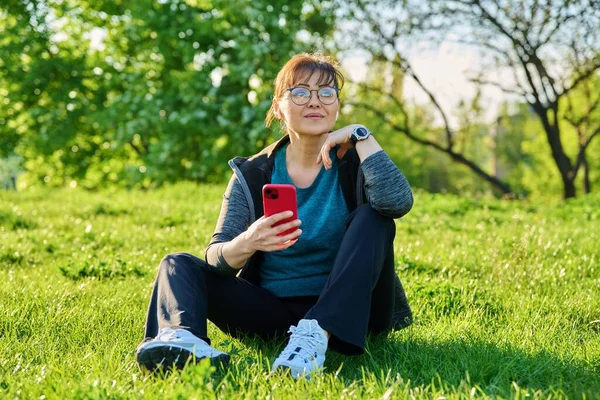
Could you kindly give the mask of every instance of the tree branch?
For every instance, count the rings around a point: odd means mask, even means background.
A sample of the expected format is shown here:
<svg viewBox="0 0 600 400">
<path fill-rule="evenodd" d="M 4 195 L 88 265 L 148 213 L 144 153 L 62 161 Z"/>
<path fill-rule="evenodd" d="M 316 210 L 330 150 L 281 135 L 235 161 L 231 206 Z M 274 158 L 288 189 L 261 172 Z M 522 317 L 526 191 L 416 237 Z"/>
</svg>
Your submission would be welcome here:
<svg viewBox="0 0 600 400">
<path fill-rule="evenodd" d="M 508 28 L 504 27 L 496 17 L 482 5 L 480 0 L 472 0 L 463 4 L 470 4 L 478 8 L 485 20 L 489 22 L 499 30 L 501 34 L 507 38 L 512 43 L 532 91 L 536 103 L 543 104 L 540 93 L 531 73 L 527 66 L 531 62 L 535 65 L 532 55 L 535 56 L 536 47 L 529 40 L 525 31 L 515 26 L 515 30 L 521 33 L 523 37 L 523 41 L 516 38 Z M 545 100 L 551 106 L 553 101 L 549 95 L 542 79 L 543 74 L 539 74 L 539 70 L 545 70 L 543 63 L 538 71 L 540 79 L 541 90 L 544 94 Z M 548 78 L 554 92 L 555 92 L 553 85 L 554 79 Z M 504 10 L 501 6 L 496 4 L 499 10 Z M 507 18 L 511 18 L 507 14 Z M 556 98 L 557 96 L 552 96 Z"/>
<path fill-rule="evenodd" d="M 600 135 L 600 125 L 599 125 L 586 141 L 583 146 L 583 147 L 587 148 L 595 137 L 599 135 Z"/>
<path fill-rule="evenodd" d="M 588 78 L 597 71 L 600 67 L 600 55 L 596 56 L 591 65 L 585 70 L 579 73 L 578 77 L 574 79 L 571 85 L 567 88 L 565 87 L 561 93 L 562 95 L 567 94 L 572 90 L 576 88 L 577 86 Z M 575 71 L 578 72 L 580 71 Z"/>
<path fill-rule="evenodd" d="M 527 62 L 520 54 L 518 57 L 528 82 L 529 86 L 532 90 L 532 94 L 535 100 L 529 103 L 535 108 L 533 109 L 539 110 L 538 114 L 542 113 L 545 115 L 547 108 L 541 100 L 541 97 L 538 91 L 536 86 L 532 75 L 528 68 Z"/>
<path fill-rule="evenodd" d="M 463 2 L 463 4 L 476 6 L 479 9 L 486 21 L 490 22 L 493 25 L 507 38 L 512 42 L 515 48 L 524 49 L 523 43 L 518 40 L 512 35 L 509 32 L 497 19 L 496 17 L 492 16 L 490 12 L 481 4 L 480 0 L 472 0 L 467 2 Z"/>
<path fill-rule="evenodd" d="M 520 91 L 515 89 L 508 88 L 497 82 L 478 78 L 471 78 L 470 81 L 476 84 L 483 85 L 490 85 L 498 88 L 504 92 L 510 94 L 515 94 L 526 98 L 526 97 L 529 93 L 524 91 Z"/>
<path fill-rule="evenodd" d="M 444 128 L 449 149 L 452 149 L 454 142 L 454 133 L 450 127 L 449 121 L 447 116 L 445 112 L 434 95 L 423 83 L 414 71 L 408 61 L 400 57 L 402 61 L 392 60 L 388 60 L 381 56 L 377 57 L 382 58 L 396 66 L 402 70 L 412 78 L 423 91 L 424 91 L 441 115 L 444 123 Z"/>
<path fill-rule="evenodd" d="M 543 28 L 545 26 L 545 22 L 542 26 L 539 31 L 540 35 L 539 47 L 549 42 L 559 29 L 566 23 L 570 20 L 574 18 L 584 16 L 588 10 L 584 7 L 582 7 L 581 11 L 578 13 L 566 15 L 561 21 L 560 19 L 556 21 L 556 25 L 548 33 L 544 39 L 541 36 Z M 560 13 L 567 8 L 564 5 L 564 3 L 559 12 Z"/>
<path fill-rule="evenodd" d="M 567 109 L 564 115 L 565 120 L 571 124 L 581 134 L 579 127 L 583 124 L 589 124 L 591 117 L 592 113 L 600 106 L 600 95 L 597 96 L 593 103 L 589 103 L 592 97 L 590 86 L 588 81 L 588 85 L 586 85 L 585 90 L 586 100 L 588 100 L 588 106 L 586 112 L 576 119 L 574 116 L 575 114 L 571 96 L 567 96 Z"/>
<path fill-rule="evenodd" d="M 399 60 L 388 60 L 383 54 L 373 54 L 374 57 L 382 61 L 389 62 L 398 67 L 407 74 L 412 77 L 421 89 L 425 92 L 441 115 L 444 122 L 447 143 L 450 150 L 453 146 L 453 137 L 454 135 L 450 127 L 449 121 L 445 112 L 431 91 L 427 89 L 420 79 L 416 74 L 407 60 L 397 49 L 394 39 L 386 36 L 379 22 L 374 20 L 366 11 L 365 5 L 361 0 L 357 0 L 358 3 L 367 16 L 366 17 L 367 22 L 374 28 L 378 37 L 391 47 Z"/>
<path fill-rule="evenodd" d="M 554 86 L 555 79 L 550 76 L 543 62 L 539 57 L 535 51 L 530 54 L 530 62 L 533 64 L 537 71 L 541 81 L 541 85 L 544 91 L 546 97 L 550 103 L 553 109 L 555 109 L 560 96 L 557 92 Z M 543 80 L 545 77 L 548 81 L 548 85 L 552 92 L 552 100 L 546 90 L 546 85 Z"/>
<path fill-rule="evenodd" d="M 519 78 L 516 73 L 517 68 L 512 56 L 508 51 L 500 48 L 487 41 L 479 42 L 468 40 L 460 39 L 456 41 L 459 43 L 480 47 L 483 47 L 503 57 L 507 62 L 506 66 L 510 67 L 513 72 L 515 83 L 521 91 L 521 93 L 514 89 L 510 89 L 500 85 L 500 84 L 489 81 L 482 81 L 481 84 L 488 84 L 496 86 L 502 90 L 507 93 L 511 93 L 520 95 L 527 99 L 527 96 L 532 95 L 532 93 L 526 90 L 521 83 Z"/>
<path fill-rule="evenodd" d="M 572 179 L 575 179 L 581 166 L 585 160 L 585 153 L 588 147 L 594 138 L 600 134 L 600 124 L 595 130 L 585 142 L 585 143 L 581 145 L 578 153 L 576 162 L 572 170 Z"/>
<path fill-rule="evenodd" d="M 363 83 L 356 83 L 355 81 L 355 84 L 362 88 L 366 90 L 375 92 L 383 95 L 387 97 L 393 101 L 398 107 L 402 113 L 404 117 L 408 117 L 404 105 L 400 100 L 400 99 L 393 95 L 392 93 L 384 91 L 383 89 Z"/>
<path fill-rule="evenodd" d="M 499 47 L 494 45 L 491 43 L 486 41 L 484 42 L 479 42 L 471 40 L 461 39 L 459 39 L 455 42 L 471 46 L 479 47 L 483 47 L 497 54 L 510 59 L 510 55 L 504 50 Z"/>
<path fill-rule="evenodd" d="M 435 142 L 415 136 L 410 130 L 408 126 L 400 126 L 389 119 L 384 112 L 368 104 L 359 102 L 352 102 L 353 105 L 360 107 L 372 112 L 381 119 L 393 129 L 405 135 L 412 140 L 423 145 L 434 148 L 447 154 L 455 161 L 460 163 L 468 167 L 476 174 L 488 182 L 504 194 L 508 195 L 514 193 L 508 184 L 493 176 L 487 173 L 479 166 L 459 153 L 454 152 L 451 148 L 442 146 Z"/>
<path fill-rule="evenodd" d="M 578 129 L 585 119 L 585 116 L 581 116 L 580 118 L 576 119 L 574 118 L 574 114 L 572 102 L 570 98 L 568 100 L 568 110 L 567 108 L 568 114 L 566 111 L 564 114 L 564 119 L 568 122 L 576 129 Z"/>
</svg>

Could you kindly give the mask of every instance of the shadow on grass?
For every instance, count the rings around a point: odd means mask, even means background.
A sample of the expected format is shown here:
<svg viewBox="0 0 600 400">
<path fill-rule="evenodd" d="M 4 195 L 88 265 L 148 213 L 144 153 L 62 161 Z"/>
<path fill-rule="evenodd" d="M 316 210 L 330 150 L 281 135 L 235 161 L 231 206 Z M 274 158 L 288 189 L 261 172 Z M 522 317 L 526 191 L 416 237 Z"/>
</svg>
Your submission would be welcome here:
<svg viewBox="0 0 600 400">
<path fill-rule="evenodd" d="M 329 351 L 325 367 L 330 371 L 336 371 L 342 366 L 339 377 L 352 381 L 363 379 L 363 372 L 373 378 L 383 380 L 382 375 L 399 376 L 405 382 L 409 381 L 414 386 L 444 383 L 449 388 L 459 388 L 466 383 L 471 387 L 478 386 L 488 395 L 497 395 L 510 397 L 514 391 L 513 382 L 523 389 L 549 394 L 556 390 L 561 390 L 569 397 L 580 398 L 584 392 L 593 399 L 600 394 L 600 359 L 591 367 L 576 361 L 561 359 L 555 355 L 545 351 L 529 354 L 519 349 L 508 346 L 501 348 L 494 344 L 462 340 L 446 342 L 429 342 L 421 340 L 403 339 L 392 340 L 381 337 L 369 339 L 365 354 L 357 357 L 346 357 Z"/>
<path fill-rule="evenodd" d="M 549 352 L 541 351 L 531 354 L 517 348 L 506 346 L 502 348 L 490 343 L 462 340 L 439 342 L 393 337 L 398 334 L 392 334 L 392 338 L 378 337 L 369 338 L 364 356 L 347 357 L 329 350 L 325 366 L 327 374 L 334 374 L 348 386 L 353 383 L 390 386 L 392 381 L 412 387 L 426 387 L 433 385 L 436 390 L 465 392 L 475 387 L 486 396 L 515 397 L 515 383 L 520 389 L 533 392 L 543 397 L 554 396 L 573 398 L 597 398 L 600 393 L 600 359 L 591 367 L 576 361 L 561 359 Z M 208 381 L 219 382 L 228 375 L 237 376 L 256 372 L 256 364 L 264 376 L 268 377 L 270 364 L 285 346 L 287 338 L 275 338 L 265 341 L 257 337 L 242 336 L 237 338 L 243 346 L 235 345 L 236 340 L 227 339 L 213 345 L 231 355 L 231 364 L 226 368 L 204 365 L 192 366 L 187 371 L 194 381 Z M 255 350 L 260 353 L 257 360 Z"/>
</svg>

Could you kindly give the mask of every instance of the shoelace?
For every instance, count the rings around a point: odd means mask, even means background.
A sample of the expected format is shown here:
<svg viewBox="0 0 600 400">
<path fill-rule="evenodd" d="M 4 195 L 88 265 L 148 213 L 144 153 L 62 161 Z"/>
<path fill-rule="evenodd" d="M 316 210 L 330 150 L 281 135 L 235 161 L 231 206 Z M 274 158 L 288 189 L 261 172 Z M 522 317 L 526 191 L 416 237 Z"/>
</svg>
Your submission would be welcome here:
<svg viewBox="0 0 600 400">
<path fill-rule="evenodd" d="M 288 344 L 281 354 L 281 357 L 287 358 L 293 353 L 295 353 L 302 357 L 305 362 L 315 357 L 317 350 L 323 341 L 319 336 L 315 326 L 311 324 L 308 330 L 302 327 L 291 326 L 288 332 L 292 334 Z M 296 351 L 299 347 L 301 351 Z"/>
</svg>

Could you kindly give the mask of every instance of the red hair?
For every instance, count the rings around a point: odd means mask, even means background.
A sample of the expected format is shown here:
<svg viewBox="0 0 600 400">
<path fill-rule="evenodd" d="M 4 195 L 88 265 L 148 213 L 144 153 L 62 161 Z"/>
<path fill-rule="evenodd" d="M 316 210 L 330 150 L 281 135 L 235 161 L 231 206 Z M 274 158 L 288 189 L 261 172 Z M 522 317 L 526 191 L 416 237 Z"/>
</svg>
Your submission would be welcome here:
<svg viewBox="0 0 600 400">
<path fill-rule="evenodd" d="M 326 84 L 341 89 L 344 83 L 344 77 L 339 68 L 339 63 L 332 58 L 319 53 L 303 53 L 294 56 L 285 64 L 279 72 L 274 82 L 274 90 L 273 103 L 285 94 L 286 89 L 293 87 L 305 77 L 309 76 L 318 71 L 320 75 L 318 85 Z M 274 105 L 272 104 L 266 115 L 265 124 L 269 128 L 275 117 Z"/>
</svg>

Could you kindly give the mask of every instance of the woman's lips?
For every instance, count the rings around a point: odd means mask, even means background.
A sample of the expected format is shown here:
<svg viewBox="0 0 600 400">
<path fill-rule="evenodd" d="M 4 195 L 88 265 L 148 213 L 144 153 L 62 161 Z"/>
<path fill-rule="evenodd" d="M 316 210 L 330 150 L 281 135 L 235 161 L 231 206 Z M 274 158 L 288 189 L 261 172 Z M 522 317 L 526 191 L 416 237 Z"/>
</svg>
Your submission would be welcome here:
<svg viewBox="0 0 600 400">
<path fill-rule="evenodd" d="M 320 115 L 313 114 L 305 116 L 305 118 L 311 119 L 314 120 L 319 120 L 324 118 L 324 116 Z"/>
</svg>

